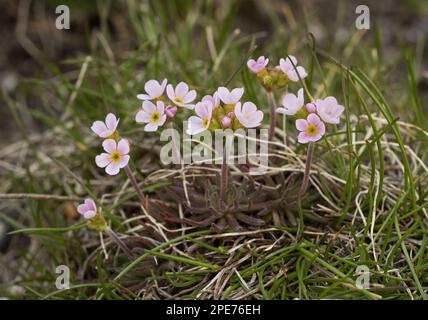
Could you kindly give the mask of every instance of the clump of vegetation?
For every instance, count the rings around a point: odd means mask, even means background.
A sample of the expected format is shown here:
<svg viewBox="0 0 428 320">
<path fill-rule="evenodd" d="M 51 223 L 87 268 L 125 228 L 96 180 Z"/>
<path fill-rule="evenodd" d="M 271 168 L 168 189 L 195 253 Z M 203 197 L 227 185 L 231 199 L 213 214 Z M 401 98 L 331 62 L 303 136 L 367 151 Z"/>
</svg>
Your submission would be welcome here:
<svg viewBox="0 0 428 320">
<path fill-rule="evenodd" d="M 426 120 L 422 107 L 425 98 L 417 87 L 419 56 L 408 50 L 398 53 L 394 60 L 383 60 L 381 37 L 350 28 L 346 40 L 328 45 L 306 30 L 311 28 L 309 19 L 295 15 L 286 4 L 265 5 L 271 28 L 261 33 L 236 29 L 246 21 L 234 20 L 240 2 L 174 2 L 129 2 L 114 9 L 100 4 L 100 31 L 94 31 L 89 54 L 78 54 L 59 65 L 73 71 L 64 72 L 51 64 L 49 80 L 30 79 L 19 86 L 16 100 L 9 96 L 7 102 L 24 137 L 3 147 L 0 162 L 1 219 L 13 229 L 9 236 L 12 240 L 0 261 L 4 270 L 0 295 L 15 298 L 91 299 L 427 299 L 427 181 Z M 216 131 L 245 135 L 255 129 L 255 151 L 269 154 L 266 167 L 247 158 L 237 164 L 229 162 L 227 150 L 239 143 L 224 137 L 218 162 L 185 162 L 186 147 L 204 144 L 195 136 L 213 135 Z M 56 289 L 57 265 L 67 265 L 71 272 L 70 289 Z M 121 32 L 108 26 L 114 22 L 132 34 L 125 51 L 124 44 L 114 45 Z M 361 266 L 370 272 L 369 286 L 360 286 L 356 279 Z M 169 143 L 175 163 L 165 164 L 161 159 L 162 147 Z M 161 139 L 163 130 L 188 136 L 182 140 Z M 39 133 L 24 125 L 30 119 L 44 127 Z"/>
</svg>

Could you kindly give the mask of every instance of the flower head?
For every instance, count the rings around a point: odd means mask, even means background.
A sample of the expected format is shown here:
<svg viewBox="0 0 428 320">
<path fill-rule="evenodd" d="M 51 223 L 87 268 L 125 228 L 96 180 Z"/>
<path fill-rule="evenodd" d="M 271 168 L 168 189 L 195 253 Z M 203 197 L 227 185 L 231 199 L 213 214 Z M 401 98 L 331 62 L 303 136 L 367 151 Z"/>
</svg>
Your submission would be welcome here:
<svg viewBox="0 0 428 320">
<path fill-rule="evenodd" d="M 223 103 L 227 104 L 234 105 L 239 102 L 244 92 L 244 88 L 236 88 L 231 91 L 230 91 L 225 87 L 219 87 L 217 91 L 219 97 Z"/>
<path fill-rule="evenodd" d="M 297 96 L 291 93 L 284 95 L 282 99 L 282 103 L 283 107 L 278 108 L 277 107 L 276 112 L 287 115 L 295 115 L 304 105 L 304 101 L 303 88 L 302 88 L 298 90 L 298 92 Z"/>
<path fill-rule="evenodd" d="M 175 104 L 178 106 L 183 107 L 190 109 L 194 109 L 194 105 L 190 103 L 193 102 L 196 97 L 196 91 L 194 90 L 190 90 L 189 92 L 189 88 L 187 84 L 183 82 L 180 82 L 174 89 L 172 85 L 170 83 L 167 87 L 167 95 L 170 100 Z"/>
<path fill-rule="evenodd" d="M 265 68 L 269 62 L 269 59 L 267 59 L 263 56 L 260 56 L 257 60 L 257 61 L 253 59 L 248 60 L 247 63 L 248 68 L 254 73 L 256 73 L 256 74 L 265 69 Z"/>
<path fill-rule="evenodd" d="M 106 117 L 104 122 L 98 120 L 93 123 L 90 129 L 100 137 L 102 138 L 106 138 L 112 136 L 115 132 L 117 128 L 120 119 L 117 119 L 115 115 L 113 113 L 109 113 Z"/>
<path fill-rule="evenodd" d="M 144 128 L 144 131 L 148 132 L 152 132 L 157 130 L 159 126 L 161 126 L 165 123 L 167 115 L 165 113 L 165 109 L 163 101 L 157 101 L 155 106 L 152 102 L 147 100 L 143 102 L 142 110 L 139 111 L 136 116 L 135 119 L 137 123 L 147 123 Z"/>
<path fill-rule="evenodd" d="M 137 98 L 141 100 L 148 100 L 159 99 L 163 94 L 165 90 L 167 83 L 167 79 L 164 79 L 161 84 L 156 80 L 150 80 L 146 82 L 144 87 L 146 92 L 146 94 L 139 94 L 138 93 Z"/>
<path fill-rule="evenodd" d="M 338 124 L 340 121 L 340 117 L 344 110 L 345 110 L 344 106 L 338 104 L 338 103 L 335 97 L 330 96 L 323 99 L 318 99 L 315 101 L 316 109 L 317 113 L 322 120 L 327 123 L 334 124 Z"/>
<path fill-rule="evenodd" d="M 88 198 L 84 200 L 84 203 L 80 204 L 77 208 L 77 210 L 80 214 L 84 216 L 85 219 L 90 219 L 94 217 L 97 213 L 97 208 L 95 203 L 92 199 Z"/>
<path fill-rule="evenodd" d="M 300 132 L 298 136 L 298 141 L 301 143 L 315 142 L 321 139 L 325 132 L 325 125 L 316 114 L 310 113 L 306 120 L 300 119 L 296 120 L 296 127 Z"/>
<path fill-rule="evenodd" d="M 299 66 L 297 66 L 297 60 L 294 56 L 290 55 L 285 59 L 281 58 L 279 66 L 276 67 L 281 70 L 290 80 L 295 82 L 299 81 L 299 74 L 301 79 L 304 79 L 307 75 L 306 71 L 303 67 Z"/>
<path fill-rule="evenodd" d="M 217 90 L 212 96 L 210 95 L 206 95 L 202 98 L 202 102 L 206 101 L 210 102 L 213 106 L 213 108 L 217 108 L 220 104 L 220 99 L 218 95 Z"/>
<path fill-rule="evenodd" d="M 191 116 L 188 121 L 187 134 L 192 135 L 198 134 L 208 129 L 211 121 L 213 108 L 212 104 L 207 101 L 203 101 L 196 104 L 195 108 L 195 112 L 197 116 Z"/>
<path fill-rule="evenodd" d="M 128 164 L 130 157 L 128 154 L 129 152 L 129 144 L 126 139 L 122 139 L 117 143 L 112 139 L 108 139 L 103 142 L 102 146 L 106 152 L 96 156 L 96 164 L 101 168 L 105 168 L 106 173 L 110 175 L 115 175 L 123 168 Z"/>
<path fill-rule="evenodd" d="M 263 112 L 259 110 L 257 110 L 257 106 L 254 103 L 250 102 L 245 102 L 242 106 L 240 102 L 239 101 L 235 106 L 234 113 L 239 122 L 245 127 L 248 128 L 253 128 L 258 127 L 261 123 L 263 119 Z"/>
</svg>

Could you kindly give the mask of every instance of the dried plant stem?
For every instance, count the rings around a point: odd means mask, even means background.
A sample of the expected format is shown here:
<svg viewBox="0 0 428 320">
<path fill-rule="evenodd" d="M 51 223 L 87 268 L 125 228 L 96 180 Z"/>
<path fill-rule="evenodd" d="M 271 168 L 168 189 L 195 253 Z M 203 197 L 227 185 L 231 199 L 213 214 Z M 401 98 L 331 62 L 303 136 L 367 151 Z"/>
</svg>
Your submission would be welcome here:
<svg viewBox="0 0 428 320">
<path fill-rule="evenodd" d="M 270 90 L 267 94 L 268 96 L 269 107 L 270 117 L 270 124 L 269 128 L 268 137 L 269 141 L 273 139 L 276 123 L 276 108 L 277 110 L 275 99 L 273 94 Z"/>
<path fill-rule="evenodd" d="M 143 193 L 140 189 L 137 182 L 135 175 L 132 172 L 129 166 L 126 166 L 124 169 L 127 175 L 130 180 L 132 185 L 135 190 L 140 201 L 142 206 L 144 206 L 148 203 L 147 202 L 146 198 Z"/>
<path fill-rule="evenodd" d="M 110 237 L 126 254 L 130 259 L 134 259 L 134 257 L 132 253 L 128 247 L 119 237 L 111 228 L 107 228 L 106 231 L 106 232 Z"/>
<path fill-rule="evenodd" d="M 309 183 L 310 170 L 313 156 L 314 148 L 314 144 L 313 142 L 309 142 L 307 150 L 306 164 L 305 167 L 304 175 L 302 183 L 300 190 L 300 196 L 303 196 L 305 193 L 308 187 Z"/>
</svg>

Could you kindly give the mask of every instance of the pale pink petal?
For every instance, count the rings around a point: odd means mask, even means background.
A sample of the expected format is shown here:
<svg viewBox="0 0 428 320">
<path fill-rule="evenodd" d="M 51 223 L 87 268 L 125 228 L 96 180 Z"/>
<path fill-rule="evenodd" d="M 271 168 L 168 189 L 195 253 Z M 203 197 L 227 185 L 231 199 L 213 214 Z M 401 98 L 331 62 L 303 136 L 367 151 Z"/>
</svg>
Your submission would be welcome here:
<svg viewBox="0 0 428 320">
<path fill-rule="evenodd" d="M 115 175 L 119 173 L 120 169 L 119 163 L 117 162 L 111 162 L 105 169 L 106 173 L 110 175 Z"/>
<path fill-rule="evenodd" d="M 189 88 L 187 84 L 183 82 L 180 82 L 176 87 L 175 92 L 176 96 L 182 98 L 184 101 L 184 99 L 186 95 L 189 90 Z"/>
<path fill-rule="evenodd" d="M 165 90 L 167 84 L 167 80 L 166 78 L 162 81 L 161 85 L 161 89 L 162 95 Z"/>
<path fill-rule="evenodd" d="M 248 114 L 252 115 L 251 114 L 256 112 L 257 111 L 257 107 L 254 103 L 250 102 L 245 102 L 242 107 L 242 112 Z"/>
<path fill-rule="evenodd" d="M 165 107 L 164 102 L 160 101 L 157 101 L 156 107 L 156 111 L 161 115 L 164 114 Z"/>
<path fill-rule="evenodd" d="M 166 89 L 168 98 L 172 101 L 174 101 L 175 97 L 176 97 L 174 89 L 172 85 L 170 84 L 168 84 Z"/>
<path fill-rule="evenodd" d="M 98 135 L 102 134 L 104 131 L 108 130 L 107 126 L 101 121 L 98 120 L 94 122 L 91 127 L 91 130 Z"/>
<path fill-rule="evenodd" d="M 153 98 L 149 96 L 150 95 L 144 94 L 138 94 L 137 97 L 137 99 L 142 100 L 150 100 Z"/>
<path fill-rule="evenodd" d="M 124 155 L 120 161 L 119 160 L 118 164 L 120 168 L 124 168 L 129 163 L 130 157 L 129 155 Z"/>
<path fill-rule="evenodd" d="M 78 205 L 77 209 L 78 213 L 82 214 L 82 216 L 85 212 L 89 210 L 86 205 L 87 204 L 82 204 Z"/>
<path fill-rule="evenodd" d="M 84 202 L 87 208 L 87 209 L 95 211 L 97 210 L 96 204 L 95 204 L 94 200 L 93 200 L 89 198 L 86 198 Z"/>
<path fill-rule="evenodd" d="M 197 95 L 195 90 L 192 90 L 190 91 L 185 95 L 184 102 L 187 104 L 193 101 L 196 97 L 196 95 Z"/>
<path fill-rule="evenodd" d="M 107 166 L 112 160 L 111 161 L 111 156 L 107 153 L 103 153 L 101 154 L 96 156 L 95 161 L 98 167 L 103 168 Z"/>
<path fill-rule="evenodd" d="M 124 155 L 128 154 L 130 150 L 129 146 L 129 142 L 125 139 L 121 139 L 118 143 L 117 147 L 117 151 L 122 155 Z"/>
<path fill-rule="evenodd" d="M 158 124 L 151 122 L 150 122 L 144 127 L 144 131 L 148 132 L 152 132 L 157 131 L 158 127 Z"/>
<path fill-rule="evenodd" d="M 303 88 L 301 88 L 298 90 L 297 97 L 297 101 L 300 106 L 303 106 L 304 104 L 304 92 Z"/>
<path fill-rule="evenodd" d="M 297 67 L 297 73 L 294 69 L 291 70 L 286 73 L 287 75 L 290 79 L 291 80 L 295 82 L 300 81 L 298 80 L 303 79 L 302 80 L 307 77 L 307 74 L 304 68 L 300 66 Z M 300 79 L 299 78 L 299 76 L 297 75 L 299 74 L 300 75 Z"/>
<path fill-rule="evenodd" d="M 152 99 L 162 95 L 162 92 L 161 87 L 158 81 L 154 80 L 150 80 L 145 83 L 145 90 Z"/>
<path fill-rule="evenodd" d="M 203 125 L 203 120 L 200 118 L 195 116 L 191 116 L 188 120 L 188 123 L 187 134 L 192 135 L 194 135 L 203 132 L 205 129 Z"/>
<path fill-rule="evenodd" d="M 305 144 L 309 142 L 308 135 L 307 136 L 306 132 L 300 132 L 298 136 L 298 142 L 304 144 Z"/>
<path fill-rule="evenodd" d="M 102 144 L 103 147 L 106 152 L 111 154 L 112 152 L 116 151 L 116 144 L 115 140 L 111 139 L 106 139 L 108 140 L 104 140 L 104 142 Z"/>
<path fill-rule="evenodd" d="M 312 113 L 307 117 L 307 122 L 312 125 L 318 126 L 318 125 L 321 121 L 319 117 L 316 114 Z"/>
<path fill-rule="evenodd" d="M 96 211 L 90 210 L 88 211 L 86 211 L 83 215 L 85 219 L 89 219 L 93 218 L 96 214 Z"/>
<path fill-rule="evenodd" d="M 137 114 L 135 118 L 136 122 L 139 123 L 143 122 L 146 123 L 150 121 L 150 115 L 149 113 L 144 111 L 145 110 L 140 110 Z"/>
<path fill-rule="evenodd" d="M 233 89 L 231 93 L 231 98 L 236 102 L 232 102 L 234 103 L 238 102 L 241 98 L 244 92 L 244 88 L 236 88 L 234 89 Z"/>
<path fill-rule="evenodd" d="M 308 122 L 304 119 L 297 119 L 296 122 L 296 128 L 300 131 L 305 131 L 307 126 L 308 126 Z"/>
<path fill-rule="evenodd" d="M 143 102 L 143 106 L 142 107 L 144 111 L 150 114 L 156 111 L 156 107 L 155 104 L 154 104 L 150 101 L 147 100 Z"/>
<path fill-rule="evenodd" d="M 160 118 L 157 124 L 158 126 L 162 126 L 165 122 L 167 118 L 167 115 L 165 114 L 163 114 Z"/>
<path fill-rule="evenodd" d="M 119 122 L 119 121 L 113 113 L 109 113 L 106 117 L 106 118 L 105 122 L 108 129 L 114 132 L 116 129 Z"/>
</svg>

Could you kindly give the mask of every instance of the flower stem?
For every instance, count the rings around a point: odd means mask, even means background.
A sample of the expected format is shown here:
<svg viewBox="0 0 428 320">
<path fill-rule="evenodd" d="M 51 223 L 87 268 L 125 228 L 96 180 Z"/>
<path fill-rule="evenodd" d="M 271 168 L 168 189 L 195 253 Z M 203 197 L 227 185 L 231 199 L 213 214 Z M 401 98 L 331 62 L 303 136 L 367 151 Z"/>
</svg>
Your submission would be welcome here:
<svg viewBox="0 0 428 320">
<path fill-rule="evenodd" d="M 133 254 L 132 253 L 128 247 L 119 237 L 111 228 L 107 228 L 106 231 L 106 232 L 117 245 L 125 252 L 128 257 L 129 258 L 133 260 L 134 258 Z"/>
<path fill-rule="evenodd" d="M 147 201 L 145 196 L 139 187 L 135 176 L 132 172 L 129 166 L 126 166 L 124 169 L 130 181 L 138 196 L 141 203 L 141 205 L 145 206 Z"/>
<path fill-rule="evenodd" d="M 300 190 L 300 196 L 302 196 L 306 193 L 309 183 L 310 170 L 313 156 L 314 148 L 314 144 L 313 142 L 309 142 L 307 150 L 307 154 L 305 168 L 304 175 L 302 183 Z"/>
<path fill-rule="evenodd" d="M 269 128 L 268 137 L 269 141 L 273 139 L 276 123 L 276 104 L 274 96 L 271 90 L 267 93 L 268 95 L 269 108 L 270 116 L 270 124 Z"/>
</svg>

